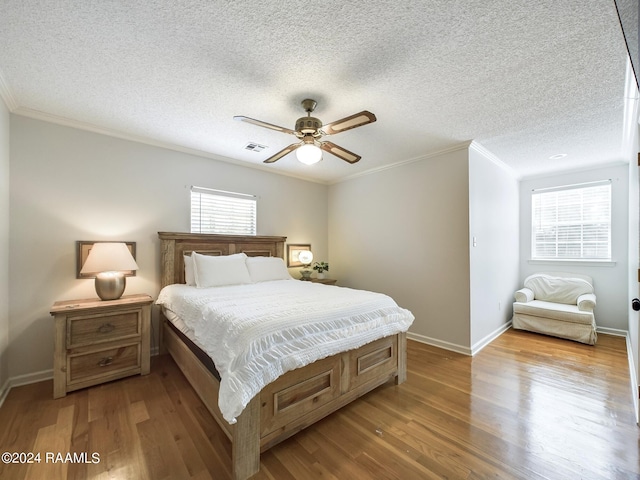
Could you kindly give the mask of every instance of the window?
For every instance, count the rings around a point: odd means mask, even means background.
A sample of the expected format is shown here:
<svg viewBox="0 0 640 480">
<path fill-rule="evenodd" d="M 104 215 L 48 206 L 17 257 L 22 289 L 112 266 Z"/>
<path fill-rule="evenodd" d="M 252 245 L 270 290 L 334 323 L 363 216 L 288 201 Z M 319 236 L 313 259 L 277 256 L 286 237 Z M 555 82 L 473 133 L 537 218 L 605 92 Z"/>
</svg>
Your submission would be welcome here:
<svg viewBox="0 0 640 480">
<path fill-rule="evenodd" d="M 611 181 L 607 181 L 545 189 L 534 190 L 532 194 L 532 259 L 597 260 L 611 260 Z"/>
<path fill-rule="evenodd" d="M 231 234 L 238 235 L 256 235 L 257 202 L 256 197 L 252 195 L 208 189 L 194 186 L 191 190 L 191 233 Z"/>
</svg>

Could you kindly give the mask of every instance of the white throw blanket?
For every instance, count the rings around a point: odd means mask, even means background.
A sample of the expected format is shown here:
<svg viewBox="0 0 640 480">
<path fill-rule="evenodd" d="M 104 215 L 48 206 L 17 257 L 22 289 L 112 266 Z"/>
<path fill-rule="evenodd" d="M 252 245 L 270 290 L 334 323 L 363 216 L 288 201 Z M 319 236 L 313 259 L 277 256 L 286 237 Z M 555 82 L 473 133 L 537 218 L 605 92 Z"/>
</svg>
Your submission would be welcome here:
<svg viewBox="0 0 640 480">
<path fill-rule="evenodd" d="M 206 288 L 201 289 L 177 284 L 163 288 L 156 303 L 179 315 L 193 332 L 196 340 L 212 358 L 221 377 L 219 397 L 219 406 L 224 418 L 232 424 L 252 398 L 266 385 L 284 373 L 338 353 L 354 349 L 380 338 L 406 331 L 415 319 L 412 313 L 397 306 L 393 299 L 383 294 L 346 288 L 292 280 L 282 280 L 243 285 Z"/>
</svg>

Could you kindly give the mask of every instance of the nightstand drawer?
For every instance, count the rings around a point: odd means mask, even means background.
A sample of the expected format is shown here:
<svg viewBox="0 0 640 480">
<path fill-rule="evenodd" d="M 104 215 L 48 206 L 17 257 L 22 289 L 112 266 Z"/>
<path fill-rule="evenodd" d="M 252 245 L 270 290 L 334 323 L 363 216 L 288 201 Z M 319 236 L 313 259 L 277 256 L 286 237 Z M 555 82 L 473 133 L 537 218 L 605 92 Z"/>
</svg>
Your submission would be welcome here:
<svg viewBox="0 0 640 480">
<path fill-rule="evenodd" d="M 140 309 L 136 310 L 116 312 L 109 314 L 102 314 L 91 316 L 70 316 L 67 321 L 67 348 L 71 348 L 79 346 L 100 343 L 120 339 L 135 337 L 139 337 L 141 333 L 141 314 Z"/>
<path fill-rule="evenodd" d="M 68 357 L 68 364 L 67 381 L 69 385 L 74 383 L 81 382 L 95 378 L 105 377 L 123 372 L 140 369 L 140 343 L 132 344 L 93 352 L 85 354 Z"/>
</svg>

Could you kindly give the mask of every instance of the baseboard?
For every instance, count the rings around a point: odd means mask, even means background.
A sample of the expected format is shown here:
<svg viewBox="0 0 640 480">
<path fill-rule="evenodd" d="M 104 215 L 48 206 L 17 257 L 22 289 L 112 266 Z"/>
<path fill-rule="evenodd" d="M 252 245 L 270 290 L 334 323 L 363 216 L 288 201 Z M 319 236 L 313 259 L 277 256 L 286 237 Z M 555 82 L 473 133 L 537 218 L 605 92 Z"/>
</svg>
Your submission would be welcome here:
<svg viewBox="0 0 640 480">
<path fill-rule="evenodd" d="M 411 332 L 407 332 L 407 338 L 411 340 L 452 351 L 466 355 L 471 356 L 471 350 L 467 347 L 455 344 L 418 334 Z"/>
<path fill-rule="evenodd" d="M 0 391 L 0 406 L 1 408 L 10 391 L 14 387 L 40 382 L 41 381 L 53 379 L 53 369 L 29 374 L 27 374 L 9 378 L 1 388 Z M 158 346 L 151 347 L 150 356 L 157 356 L 159 352 Z"/>
<path fill-rule="evenodd" d="M 481 340 L 472 345 L 471 350 L 471 356 L 475 355 L 490 343 L 501 335 L 512 326 L 512 320 L 509 320 L 508 322 L 502 325 L 497 329 L 493 332 L 486 336 Z"/>
<path fill-rule="evenodd" d="M 617 329 L 605 327 L 601 327 L 597 326 L 596 328 L 596 332 L 599 333 L 611 335 L 616 336 L 628 337 L 628 331 L 626 330 Z"/>
<path fill-rule="evenodd" d="M 476 354 L 492 341 L 511 327 L 511 321 L 509 321 L 477 343 L 470 348 L 433 338 L 411 332 L 407 332 L 407 338 L 415 341 L 462 354 L 472 356 Z M 634 407 L 636 414 L 636 422 L 640 425 L 640 409 L 639 405 L 640 395 L 640 386 L 638 385 L 636 369 L 634 363 L 630 338 L 626 330 L 615 329 L 604 327 L 597 327 L 597 332 L 600 333 L 625 337 L 627 349 Z M 35 383 L 53 378 L 53 369 L 9 378 L 0 389 L 0 406 L 1 408 L 10 391 L 14 387 Z M 155 345 L 151 350 L 151 355 L 158 355 L 159 348 Z"/>
<path fill-rule="evenodd" d="M 638 378 L 635 364 L 633 354 L 630 336 L 627 333 L 626 338 L 626 345 L 627 349 L 631 383 L 632 393 L 635 415 L 636 423 L 640 426 L 640 387 L 638 384 Z"/>
<path fill-rule="evenodd" d="M 26 385 L 43 381 L 53 379 L 53 369 L 48 370 L 27 374 L 9 378 L 0 392 L 0 407 L 1 407 L 12 388 L 19 386 Z"/>
<path fill-rule="evenodd" d="M 2 406 L 10 390 L 10 380 L 7 380 L 4 384 L 0 390 L 0 407 Z"/>
<path fill-rule="evenodd" d="M 465 346 L 459 345 L 411 332 L 407 332 L 407 338 L 413 340 L 436 347 L 470 356 L 473 356 L 511 327 L 511 320 L 501 326 L 493 332 L 486 336 L 470 348 Z"/>
</svg>

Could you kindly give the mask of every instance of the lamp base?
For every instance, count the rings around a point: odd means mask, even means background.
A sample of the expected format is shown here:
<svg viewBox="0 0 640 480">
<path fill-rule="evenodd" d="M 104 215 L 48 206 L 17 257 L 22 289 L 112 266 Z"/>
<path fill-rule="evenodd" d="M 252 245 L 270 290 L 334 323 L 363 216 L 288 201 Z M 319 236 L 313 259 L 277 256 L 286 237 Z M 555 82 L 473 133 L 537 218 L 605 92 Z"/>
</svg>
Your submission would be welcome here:
<svg viewBox="0 0 640 480">
<path fill-rule="evenodd" d="M 95 279 L 95 288 L 97 294 L 101 300 L 116 300 L 120 298 L 124 292 L 126 285 L 126 279 L 124 275 L 118 272 L 104 272 L 97 275 Z"/>
</svg>

